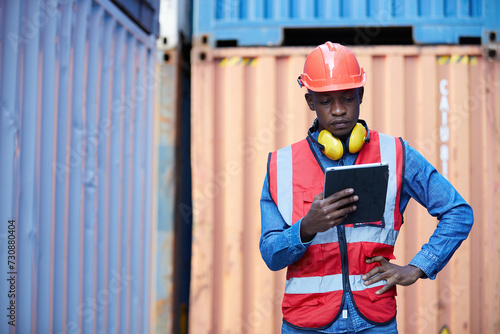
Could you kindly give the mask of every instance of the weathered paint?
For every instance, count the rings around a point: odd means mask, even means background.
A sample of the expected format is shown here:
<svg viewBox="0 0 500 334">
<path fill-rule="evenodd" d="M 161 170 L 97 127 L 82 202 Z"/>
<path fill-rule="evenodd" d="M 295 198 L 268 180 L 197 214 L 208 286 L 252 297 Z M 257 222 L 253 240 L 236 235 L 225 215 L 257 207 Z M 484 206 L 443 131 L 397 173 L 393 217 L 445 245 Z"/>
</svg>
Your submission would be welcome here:
<svg viewBox="0 0 500 334">
<path fill-rule="evenodd" d="M 157 225 L 154 236 L 156 244 L 153 250 L 156 263 L 156 268 L 154 290 L 154 312 L 155 324 L 154 329 L 156 333 L 172 333 L 173 315 L 173 281 L 174 225 L 175 171 L 175 155 L 177 135 L 177 114 L 180 101 L 179 75 L 180 67 L 179 51 L 173 50 L 158 52 L 156 71 L 159 79 L 156 100 L 156 106 L 155 125 L 157 160 L 155 164 L 157 168 L 155 175 L 157 190 L 157 208 L 155 220 Z"/>
<path fill-rule="evenodd" d="M 266 170 L 267 153 L 304 138 L 315 115 L 308 109 L 296 79 L 311 48 L 215 48 L 199 47 L 192 50 L 192 160 L 193 182 L 193 246 L 189 329 L 193 333 L 278 333 L 281 325 L 281 300 L 285 282 L 284 271 L 272 272 L 266 267 L 259 253 L 260 223 L 259 201 Z M 497 241 L 500 231 L 500 210 L 496 204 L 500 195 L 500 64 L 486 59 L 481 48 L 471 46 L 395 47 L 351 47 L 368 76 L 360 114 L 373 129 L 404 138 L 441 172 L 443 164 L 441 150 L 445 137 L 441 134 L 442 120 L 440 83 L 446 78 L 449 107 L 447 114 L 449 179 L 474 208 L 475 224 L 470 235 L 435 281 L 420 280 L 411 287 L 398 287 L 398 328 L 403 333 L 437 332 L 445 326 L 453 333 L 500 333 L 500 246 Z M 407 264 L 431 235 L 437 221 L 415 202 L 411 201 L 405 213 L 405 222 L 396 246 L 396 264 Z"/>
<path fill-rule="evenodd" d="M 7 272 L 16 271 L 16 327 L 11 326 L 5 321 L 0 322 L 0 332 L 74 333 L 150 332 L 151 246 L 152 177 L 153 141 L 153 93 L 155 89 L 155 37 L 146 34 L 108 0 L 25 0 L 1 2 L 0 7 L 0 66 L 1 70 L 0 97 L 2 111 L 0 115 L 0 155 L 2 162 L 0 169 L 0 218 L 6 226 L 0 232 L 0 255 L 6 262 L 0 274 L 0 306 L 4 311 L 9 306 Z M 7 220 L 16 220 L 16 256 L 14 269 L 7 270 Z"/>
</svg>

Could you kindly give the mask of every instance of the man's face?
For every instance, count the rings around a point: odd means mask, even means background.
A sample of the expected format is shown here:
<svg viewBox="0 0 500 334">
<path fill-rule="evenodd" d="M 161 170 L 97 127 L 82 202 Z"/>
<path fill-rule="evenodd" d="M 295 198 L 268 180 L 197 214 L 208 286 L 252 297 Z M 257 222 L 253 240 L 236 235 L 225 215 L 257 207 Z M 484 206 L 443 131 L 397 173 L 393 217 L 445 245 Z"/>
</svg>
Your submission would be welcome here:
<svg viewBox="0 0 500 334">
<path fill-rule="evenodd" d="M 359 117 L 359 107 L 362 101 L 364 89 L 362 87 L 353 89 L 339 91 L 321 92 L 317 92 L 309 91 L 305 96 L 307 102 L 310 109 L 316 112 L 319 123 L 319 131 L 326 129 L 336 137 L 344 139 L 349 135 L 352 129 L 357 122 Z"/>
</svg>

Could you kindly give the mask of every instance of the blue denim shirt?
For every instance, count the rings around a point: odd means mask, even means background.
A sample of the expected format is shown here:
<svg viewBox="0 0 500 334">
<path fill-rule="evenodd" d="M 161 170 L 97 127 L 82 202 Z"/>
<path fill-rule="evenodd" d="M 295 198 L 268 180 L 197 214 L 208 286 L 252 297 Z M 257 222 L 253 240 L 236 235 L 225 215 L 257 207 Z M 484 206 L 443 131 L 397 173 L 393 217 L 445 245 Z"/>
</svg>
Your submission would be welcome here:
<svg viewBox="0 0 500 334">
<path fill-rule="evenodd" d="M 426 208 L 430 215 L 436 217 L 439 221 L 435 230 L 428 243 L 424 244 L 409 264 L 420 268 L 428 278 L 435 279 L 437 274 L 448 262 L 463 240 L 467 238 L 473 223 L 473 216 L 472 209 L 454 188 L 421 154 L 404 142 L 406 155 L 405 160 L 404 178 L 400 201 L 400 211 L 403 213 L 411 197 L 419 203 Z M 300 259 L 312 242 L 302 243 L 300 236 L 301 219 L 290 227 L 286 224 L 271 197 L 267 176 L 264 182 L 260 204 L 261 208 L 261 230 L 260 249 L 263 259 L 271 270 L 280 270 Z M 338 161 L 329 160 L 318 148 L 312 146 L 324 168 L 342 165 L 353 165 L 358 155 L 347 153 Z M 363 320 L 356 312 L 349 312 L 356 332 L 375 326 Z M 346 332 L 340 328 L 340 318 L 328 328 L 317 332 L 324 333 L 339 333 Z M 354 310 L 351 300 L 347 299 L 349 305 L 343 305 L 344 309 Z M 406 223 L 413 224 L 419 223 L 412 221 Z M 317 139 L 317 132 L 313 134 Z"/>
</svg>

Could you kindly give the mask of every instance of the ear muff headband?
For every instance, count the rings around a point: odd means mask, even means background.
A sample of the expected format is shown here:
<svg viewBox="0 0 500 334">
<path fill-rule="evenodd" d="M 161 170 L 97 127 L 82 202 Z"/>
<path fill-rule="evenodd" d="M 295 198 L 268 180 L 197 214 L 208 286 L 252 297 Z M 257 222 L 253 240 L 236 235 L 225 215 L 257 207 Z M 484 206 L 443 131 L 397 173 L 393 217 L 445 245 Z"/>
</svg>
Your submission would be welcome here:
<svg viewBox="0 0 500 334">
<path fill-rule="evenodd" d="M 364 120 L 359 119 L 358 122 L 354 127 L 350 135 L 345 143 L 339 139 L 335 137 L 327 130 L 322 130 L 319 135 L 317 142 L 312 135 L 318 128 L 318 120 L 316 119 L 312 127 L 309 129 L 308 134 L 313 144 L 319 148 L 327 157 L 333 160 L 339 160 L 347 149 L 351 153 L 356 153 L 360 151 L 365 143 L 370 141 L 369 130 L 367 125 Z"/>
</svg>

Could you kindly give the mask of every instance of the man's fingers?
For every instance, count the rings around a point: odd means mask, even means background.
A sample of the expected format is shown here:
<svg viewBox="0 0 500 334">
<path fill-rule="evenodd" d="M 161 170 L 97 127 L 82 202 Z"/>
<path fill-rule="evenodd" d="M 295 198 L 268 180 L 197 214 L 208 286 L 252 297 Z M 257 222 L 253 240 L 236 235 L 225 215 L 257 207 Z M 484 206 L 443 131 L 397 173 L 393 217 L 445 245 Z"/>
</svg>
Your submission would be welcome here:
<svg viewBox="0 0 500 334">
<path fill-rule="evenodd" d="M 392 280 L 388 280 L 386 284 L 379 290 L 375 292 L 378 295 L 382 294 L 386 292 L 396 284 L 396 282 Z"/>
<path fill-rule="evenodd" d="M 347 197 L 340 200 L 332 204 L 331 203 L 332 209 L 334 209 L 346 207 L 346 209 L 348 208 L 347 206 L 354 203 L 359 200 L 358 196 L 354 195 L 353 196 Z M 355 210 L 350 210 L 345 213 L 347 214 L 351 212 Z M 352 208 L 352 204 L 350 207 Z"/>
<path fill-rule="evenodd" d="M 326 213 L 327 212 L 335 213 L 334 218 L 343 217 L 356 210 L 358 208 L 354 205 L 359 198 L 355 195 L 351 195 L 351 196 L 343 198 L 339 200 L 331 202 L 324 207 Z M 326 200 L 330 201 L 331 197 Z"/>
<path fill-rule="evenodd" d="M 315 196 L 314 199 L 315 200 L 322 200 L 324 198 L 324 194 L 325 193 L 321 192 Z"/>
<path fill-rule="evenodd" d="M 371 270 L 366 274 L 361 277 L 364 281 L 365 280 L 364 284 L 366 285 L 370 285 L 383 279 L 381 276 L 382 271 L 379 269 L 382 267 L 377 267 Z"/>
<path fill-rule="evenodd" d="M 371 270 L 366 274 L 362 276 L 362 279 L 365 280 L 365 285 L 370 285 L 379 281 L 386 278 L 386 275 L 382 275 L 386 270 L 387 266 L 385 265 L 389 264 L 389 261 L 382 256 L 377 256 L 375 257 L 366 259 L 367 264 L 368 263 L 378 262 L 382 265 L 376 267 Z"/>
<path fill-rule="evenodd" d="M 390 262 L 382 256 L 374 256 L 376 257 L 366 259 L 366 262 L 369 263 L 378 262 L 382 265 L 383 265 Z"/>
<path fill-rule="evenodd" d="M 339 217 L 331 221 L 332 227 L 335 226 L 340 223 L 345 219 L 347 218 L 347 215 L 344 215 L 344 214 Z"/>
<path fill-rule="evenodd" d="M 329 206 L 326 210 L 331 213 L 326 216 L 326 217 L 329 222 L 334 226 L 346 219 L 347 215 L 356 210 L 358 209 L 355 205 L 347 206 L 341 209 L 336 209 L 337 205 L 333 205 L 335 206 Z"/>
<path fill-rule="evenodd" d="M 351 195 L 354 194 L 354 189 L 350 188 L 348 188 L 343 190 L 342 190 L 331 195 L 327 198 L 330 203 L 336 202 L 340 199 Z"/>
</svg>

